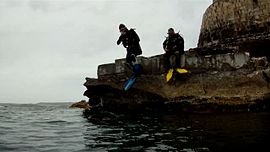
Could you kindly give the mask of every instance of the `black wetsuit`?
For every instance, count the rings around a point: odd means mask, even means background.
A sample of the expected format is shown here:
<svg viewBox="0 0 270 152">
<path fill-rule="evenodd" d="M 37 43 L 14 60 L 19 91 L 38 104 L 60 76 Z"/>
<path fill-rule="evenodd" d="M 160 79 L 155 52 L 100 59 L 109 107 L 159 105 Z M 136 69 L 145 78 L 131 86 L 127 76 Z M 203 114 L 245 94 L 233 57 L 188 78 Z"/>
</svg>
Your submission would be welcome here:
<svg viewBox="0 0 270 152">
<path fill-rule="evenodd" d="M 184 54 L 184 39 L 177 33 L 173 35 L 166 38 L 167 39 L 163 42 L 163 46 L 164 50 L 167 50 L 164 55 L 164 62 L 165 70 L 167 71 L 172 68 L 178 68 L 182 65 L 179 63 L 181 63 L 180 59 L 182 54 Z M 170 57 L 173 55 L 175 55 L 176 59 L 175 58 L 176 62 L 175 65 L 171 65 L 170 61 Z"/>
<path fill-rule="evenodd" d="M 132 61 L 135 61 L 135 57 L 142 54 L 142 50 L 139 43 L 140 41 L 140 39 L 136 32 L 135 33 L 134 29 L 129 29 L 125 35 L 121 35 L 117 41 L 118 46 L 121 42 L 126 49 L 127 49 L 126 62 L 130 65 L 132 66 Z"/>
</svg>

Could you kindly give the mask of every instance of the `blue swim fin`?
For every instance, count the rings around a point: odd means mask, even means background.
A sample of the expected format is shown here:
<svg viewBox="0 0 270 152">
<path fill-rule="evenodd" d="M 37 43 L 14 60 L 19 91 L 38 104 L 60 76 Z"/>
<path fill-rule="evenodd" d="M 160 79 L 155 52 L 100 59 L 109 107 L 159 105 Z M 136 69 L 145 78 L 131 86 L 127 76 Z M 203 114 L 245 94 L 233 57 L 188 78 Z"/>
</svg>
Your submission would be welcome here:
<svg viewBox="0 0 270 152">
<path fill-rule="evenodd" d="M 133 77 L 130 77 L 127 81 L 124 86 L 124 90 L 127 91 L 135 84 L 136 80 L 136 76 L 131 76 Z"/>
</svg>

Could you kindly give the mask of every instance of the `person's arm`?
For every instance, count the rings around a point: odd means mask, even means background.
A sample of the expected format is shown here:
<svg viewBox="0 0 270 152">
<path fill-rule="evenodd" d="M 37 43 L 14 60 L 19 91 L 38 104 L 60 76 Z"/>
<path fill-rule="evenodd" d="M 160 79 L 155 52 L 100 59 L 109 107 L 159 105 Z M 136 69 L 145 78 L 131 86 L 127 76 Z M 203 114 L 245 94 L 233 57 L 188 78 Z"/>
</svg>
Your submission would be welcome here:
<svg viewBox="0 0 270 152">
<path fill-rule="evenodd" d="M 122 34 L 117 41 L 117 45 L 119 45 L 122 41 Z"/>
<path fill-rule="evenodd" d="M 163 43 L 163 48 L 165 52 L 169 51 L 167 49 L 167 45 L 168 41 L 167 38 L 166 38 Z"/>
</svg>

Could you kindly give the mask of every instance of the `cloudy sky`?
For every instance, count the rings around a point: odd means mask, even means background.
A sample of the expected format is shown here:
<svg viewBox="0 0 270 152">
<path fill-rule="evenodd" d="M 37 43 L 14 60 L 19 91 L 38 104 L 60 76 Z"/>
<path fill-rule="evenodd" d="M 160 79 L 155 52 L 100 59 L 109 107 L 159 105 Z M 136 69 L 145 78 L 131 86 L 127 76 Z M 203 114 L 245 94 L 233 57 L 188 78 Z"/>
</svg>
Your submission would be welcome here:
<svg viewBox="0 0 270 152">
<path fill-rule="evenodd" d="M 119 35 L 118 28 L 119 23 L 123 23 L 130 28 L 135 28 L 141 39 L 141 44 L 144 56 L 150 56 L 163 53 L 161 45 L 165 37 L 168 28 L 173 27 L 185 37 L 185 49 L 196 47 L 203 13 L 213 0 L 0 0 L 0 102 L 34 103 L 39 102 L 72 102 L 87 98 L 83 97 L 85 77 L 96 77 L 97 66 L 100 64 L 113 62 L 117 58 L 121 58 L 125 57 L 125 49 L 121 46 L 115 45 Z"/>
</svg>

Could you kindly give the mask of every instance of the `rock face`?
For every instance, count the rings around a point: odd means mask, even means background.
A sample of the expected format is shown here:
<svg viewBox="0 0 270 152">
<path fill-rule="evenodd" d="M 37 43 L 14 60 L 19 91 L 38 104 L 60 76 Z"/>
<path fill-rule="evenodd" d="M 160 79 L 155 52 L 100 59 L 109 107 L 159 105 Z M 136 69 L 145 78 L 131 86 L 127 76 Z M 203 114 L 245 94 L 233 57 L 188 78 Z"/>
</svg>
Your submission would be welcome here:
<svg viewBox="0 0 270 152">
<path fill-rule="evenodd" d="M 240 49 L 254 53 L 256 55 L 264 56 L 270 54 L 266 51 L 270 46 L 269 44 L 270 40 L 270 0 L 214 0 L 212 5 L 207 9 L 204 15 L 201 27 L 201 31 L 198 44 L 198 47 L 226 47 Z"/>
<path fill-rule="evenodd" d="M 214 0 L 212 5 L 207 9 L 204 15 L 198 44 L 198 48 L 187 50 L 181 58 L 181 66 L 189 70 L 190 73 L 186 75 L 179 75 L 172 85 L 165 82 L 164 60 L 163 55 L 159 55 L 151 57 L 139 57 L 138 60 L 143 67 L 143 74 L 138 78 L 136 83 L 130 91 L 126 92 L 122 89 L 125 82 L 133 73 L 125 65 L 125 59 L 118 59 L 113 63 L 98 65 L 98 79 L 86 78 L 85 85 L 87 89 L 84 94 L 86 97 L 98 96 L 103 99 L 104 109 L 116 112 L 136 112 L 143 111 L 166 112 L 203 112 L 246 111 L 269 110 L 270 88 L 269 90 L 270 76 L 270 69 L 268 64 L 270 53 L 270 0 Z"/>
<path fill-rule="evenodd" d="M 143 75 L 137 79 L 137 82 L 131 90 L 127 92 L 123 91 L 123 86 L 128 77 L 132 73 L 122 64 L 118 64 L 125 59 L 118 60 L 113 64 L 100 65 L 98 69 L 98 79 L 93 79 L 87 78 L 85 84 L 87 91 L 83 94 L 91 98 L 92 95 L 98 95 L 104 98 L 104 108 L 111 111 L 136 112 L 143 110 L 158 111 L 167 111 L 182 112 L 180 111 L 193 112 L 230 111 L 252 110 L 252 106 L 263 110 L 267 108 L 265 104 L 260 107 L 254 106 L 266 101 L 269 97 L 270 92 L 267 79 L 270 74 L 266 58 L 250 58 L 248 54 L 243 52 L 211 55 L 199 55 L 203 50 L 191 50 L 185 53 L 184 62 L 185 66 L 190 72 L 190 74 L 181 76 L 172 84 L 166 84 L 165 79 L 163 65 L 163 55 L 148 58 L 140 57 L 140 62 L 145 69 Z M 243 108 L 234 108 L 239 106 Z"/>
</svg>

